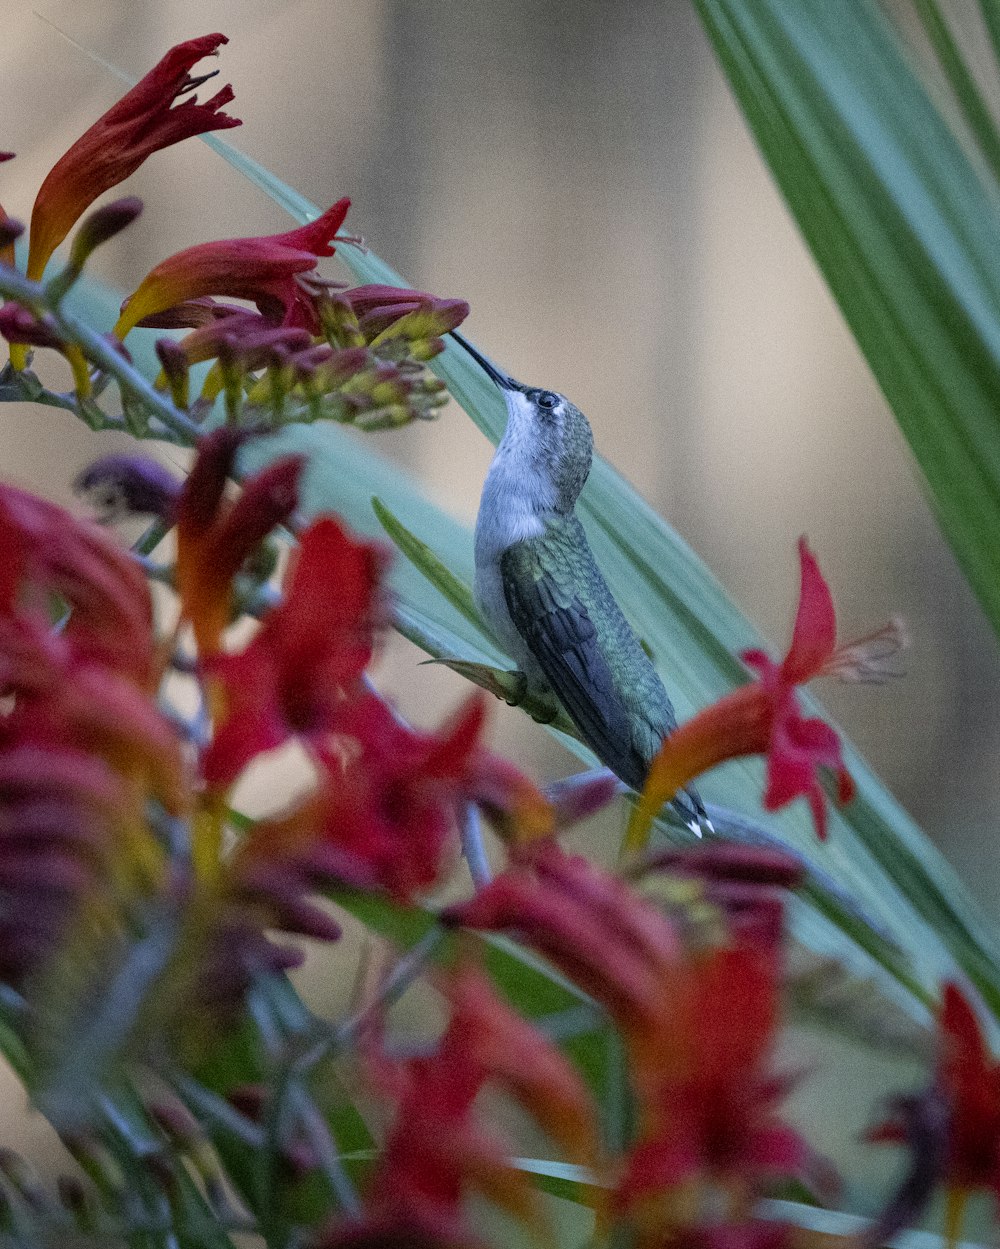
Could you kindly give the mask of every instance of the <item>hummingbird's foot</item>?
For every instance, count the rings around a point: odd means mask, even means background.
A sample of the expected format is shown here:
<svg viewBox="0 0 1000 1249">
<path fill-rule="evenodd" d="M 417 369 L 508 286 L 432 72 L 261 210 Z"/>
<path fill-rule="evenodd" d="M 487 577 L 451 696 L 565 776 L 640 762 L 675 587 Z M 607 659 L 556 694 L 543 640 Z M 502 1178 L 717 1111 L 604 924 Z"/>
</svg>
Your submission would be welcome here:
<svg viewBox="0 0 1000 1249">
<path fill-rule="evenodd" d="M 562 709 L 558 701 L 547 686 L 532 681 L 523 671 L 518 670 L 509 674 L 517 682 L 517 702 L 510 704 L 519 706 L 528 713 L 535 722 L 544 725 L 552 724 L 560 717 Z"/>
<path fill-rule="evenodd" d="M 525 701 L 528 694 L 528 679 L 526 673 L 520 670 L 512 670 L 505 673 L 507 680 L 507 687 L 503 695 L 505 702 L 510 706 L 521 706 Z"/>
</svg>

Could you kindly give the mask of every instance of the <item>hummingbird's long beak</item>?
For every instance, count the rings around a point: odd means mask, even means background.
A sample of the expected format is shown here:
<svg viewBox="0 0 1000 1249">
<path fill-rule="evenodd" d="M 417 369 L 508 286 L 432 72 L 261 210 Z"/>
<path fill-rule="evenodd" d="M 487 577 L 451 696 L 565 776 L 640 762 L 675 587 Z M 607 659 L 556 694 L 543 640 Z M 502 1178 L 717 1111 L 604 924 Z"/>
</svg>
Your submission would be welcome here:
<svg viewBox="0 0 1000 1249">
<path fill-rule="evenodd" d="M 512 378 L 476 349 L 472 344 L 456 331 L 452 330 L 451 335 L 472 357 L 483 369 L 499 388 L 503 390 L 516 390 L 521 388 Z"/>
</svg>

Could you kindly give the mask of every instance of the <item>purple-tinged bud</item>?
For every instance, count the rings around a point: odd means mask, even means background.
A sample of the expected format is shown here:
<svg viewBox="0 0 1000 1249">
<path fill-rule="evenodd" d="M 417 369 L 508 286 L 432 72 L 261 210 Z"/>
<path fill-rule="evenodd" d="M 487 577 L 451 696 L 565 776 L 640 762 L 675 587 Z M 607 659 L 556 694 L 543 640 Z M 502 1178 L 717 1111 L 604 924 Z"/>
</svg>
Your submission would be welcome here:
<svg viewBox="0 0 1000 1249">
<path fill-rule="evenodd" d="M 11 248 L 16 241 L 25 231 L 25 224 L 14 218 L 0 215 L 0 254 L 6 249 Z"/>
<path fill-rule="evenodd" d="M 74 492 L 86 496 L 97 509 L 102 522 L 109 523 L 133 516 L 155 516 L 168 523 L 172 518 L 183 484 L 159 462 L 148 457 L 113 454 L 101 458 L 82 471 L 74 481 Z"/>
<path fill-rule="evenodd" d="M 289 362 L 300 379 L 304 380 L 313 376 L 319 368 L 329 363 L 333 357 L 333 350 L 327 343 L 321 343 L 307 348 L 292 355 Z"/>
<path fill-rule="evenodd" d="M 16 344 L 61 349 L 64 345 L 55 328 L 49 320 L 38 318 L 26 308 L 14 303 L 7 303 L 0 310 L 0 333 L 9 343 Z"/>
<path fill-rule="evenodd" d="M 164 338 L 156 341 L 155 350 L 160 363 L 175 406 L 185 410 L 189 407 L 190 398 L 189 383 L 189 364 L 187 356 L 182 346 L 171 339 Z"/>
<path fill-rule="evenodd" d="M 652 872 L 663 871 L 709 881 L 743 883 L 753 886 L 792 889 L 801 882 L 805 869 L 803 861 L 798 855 L 772 847 L 720 842 L 709 842 L 701 845 L 679 848 L 673 847 L 658 851 L 635 864 L 625 874 L 630 878 L 638 878 Z"/>
<path fill-rule="evenodd" d="M 179 303 L 161 312 L 142 318 L 136 325 L 145 328 L 170 329 L 196 329 L 236 315 L 247 315 L 247 310 L 239 305 L 223 303 L 210 297 L 201 297 Z"/>
<path fill-rule="evenodd" d="M 98 209 L 86 217 L 74 236 L 70 253 L 70 270 L 80 271 L 94 250 L 129 226 L 143 211 L 143 203 L 138 197 L 128 196 L 114 201 Z"/>
<path fill-rule="evenodd" d="M 185 1106 L 175 1101 L 154 1101 L 148 1107 L 149 1113 L 166 1135 L 182 1146 L 184 1146 L 197 1139 L 201 1134 L 198 1123 Z"/>
</svg>

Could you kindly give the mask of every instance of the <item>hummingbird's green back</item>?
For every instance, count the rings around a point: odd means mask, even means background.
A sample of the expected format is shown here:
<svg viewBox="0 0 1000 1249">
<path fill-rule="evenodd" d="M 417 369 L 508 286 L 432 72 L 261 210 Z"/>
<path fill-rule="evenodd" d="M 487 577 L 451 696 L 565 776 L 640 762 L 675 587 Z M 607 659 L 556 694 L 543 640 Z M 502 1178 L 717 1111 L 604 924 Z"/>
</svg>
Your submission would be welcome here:
<svg viewBox="0 0 1000 1249">
<path fill-rule="evenodd" d="M 676 727 L 676 718 L 661 680 L 601 574 L 579 520 L 572 514 L 550 513 L 544 517 L 543 533 L 512 545 L 501 557 L 503 587 L 510 618 L 585 740 L 603 762 L 633 788 L 641 790 L 650 761 L 666 733 Z"/>
</svg>

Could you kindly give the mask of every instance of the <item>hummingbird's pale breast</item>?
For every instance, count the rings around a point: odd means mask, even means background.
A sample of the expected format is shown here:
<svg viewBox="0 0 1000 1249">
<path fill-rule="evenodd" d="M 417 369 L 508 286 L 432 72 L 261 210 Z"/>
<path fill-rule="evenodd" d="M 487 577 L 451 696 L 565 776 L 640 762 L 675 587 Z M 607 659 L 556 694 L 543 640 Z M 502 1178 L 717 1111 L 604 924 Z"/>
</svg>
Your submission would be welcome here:
<svg viewBox="0 0 1000 1249">
<path fill-rule="evenodd" d="M 510 617 L 503 586 L 500 561 L 505 552 L 516 543 L 543 535 L 544 517 L 556 505 L 556 491 L 550 477 L 536 466 L 532 406 L 524 395 L 512 391 L 507 397 L 508 424 L 494 456 L 483 489 L 475 530 L 475 571 L 474 594 L 477 605 L 498 641 L 535 685 L 546 685 L 541 670 Z"/>
</svg>

